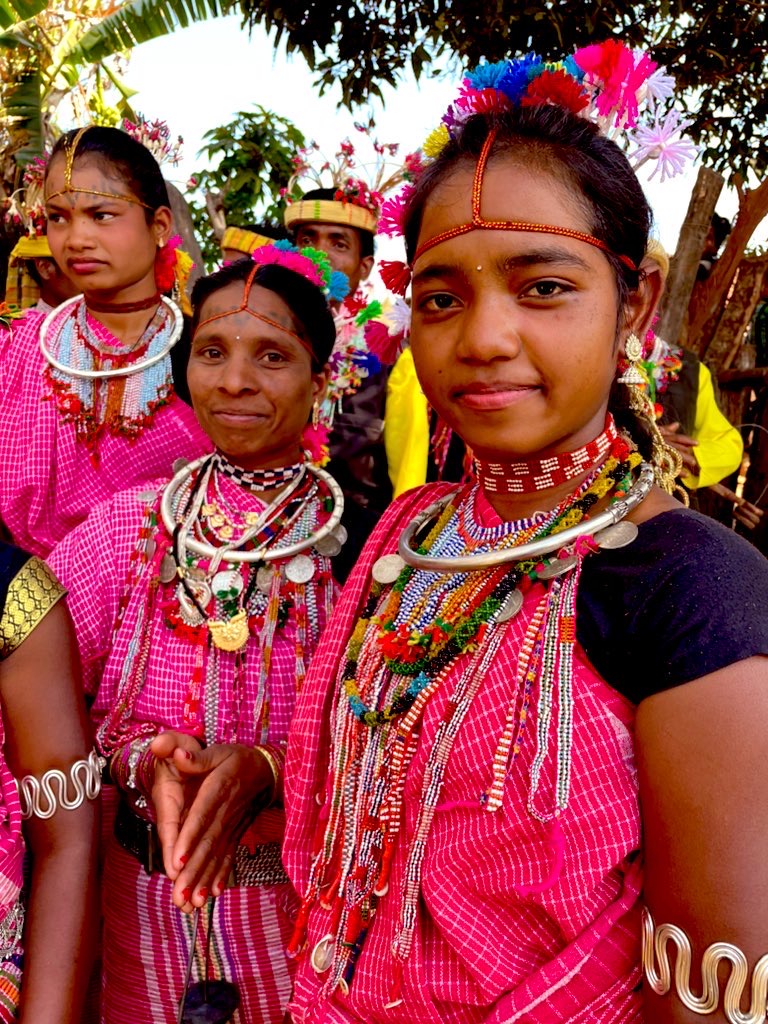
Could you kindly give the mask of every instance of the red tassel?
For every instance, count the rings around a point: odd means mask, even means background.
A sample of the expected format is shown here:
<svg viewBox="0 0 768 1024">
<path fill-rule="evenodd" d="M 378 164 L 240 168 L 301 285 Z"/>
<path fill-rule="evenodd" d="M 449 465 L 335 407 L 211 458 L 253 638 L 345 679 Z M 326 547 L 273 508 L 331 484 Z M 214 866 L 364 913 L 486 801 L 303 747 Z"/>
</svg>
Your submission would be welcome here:
<svg viewBox="0 0 768 1024">
<path fill-rule="evenodd" d="M 165 294 L 172 290 L 175 280 L 175 251 L 170 250 L 168 246 L 164 246 L 157 251 L 155 262 L 155 279 L 157 287 L 160 293 Z"/>
<path fill-rule="evenodd" d="M 401 333 L 391 336 L 386 326 L 378 321 L 370 321 L 364 325 L 364 340 L 369 351 L 383 365 L 393 365 L 402 348 L 404 338 Z"/>
<path fill-rule="evenodd" d="M 386 287 L 391 291 L 399 295 L 404 296 L 411 279 L 411 270 L 406 264 L 401 261 L 382 261 L 379 265 L 379 273 L 382 280 Z"/>
</svg>

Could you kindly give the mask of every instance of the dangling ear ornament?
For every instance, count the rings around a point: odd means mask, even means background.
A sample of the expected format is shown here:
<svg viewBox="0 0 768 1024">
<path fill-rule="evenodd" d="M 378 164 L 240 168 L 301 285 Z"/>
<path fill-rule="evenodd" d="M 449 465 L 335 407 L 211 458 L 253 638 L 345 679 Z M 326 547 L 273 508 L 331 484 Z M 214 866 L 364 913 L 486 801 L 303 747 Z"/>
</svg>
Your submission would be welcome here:
<svg viewBox="0 0 768 1024">
<path fill-rule="evenodd" d="M 646 383 L 646 379 L 638 365 L 642 355 L 642 344 L 636 334 L 630 333 L 625 342 L 624 354 L 628 364 L 622 375 L 618 378 L 618 382 L 627 385 L 642 386 Z"/>
</svg>

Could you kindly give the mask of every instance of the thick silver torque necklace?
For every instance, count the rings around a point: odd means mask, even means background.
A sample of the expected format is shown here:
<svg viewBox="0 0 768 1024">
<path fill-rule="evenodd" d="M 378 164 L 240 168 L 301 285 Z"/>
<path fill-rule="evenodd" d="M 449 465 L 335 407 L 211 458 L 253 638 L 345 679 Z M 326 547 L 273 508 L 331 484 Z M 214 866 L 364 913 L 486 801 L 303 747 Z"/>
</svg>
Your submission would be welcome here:
<svg viewBox="0 0 768 1024">
<path fill-rule="evenodd" d="M 600 546 L 600 533 L 618 524 L 648 496 L 655 482 L 653 466 L 642 462 L 637 480 L 624 498 L 616 501 L 597 515 L 565 530 L 517 546 L 502 548 L 480 554 L 443 558 L 419 554 L 412 546 L 413 538 L 423 526 L 443 512 L 458 491 L 452 492 L 425 510 L 410 523 L 400 536 L 397 555 L 383 557 L 395 558 L 416 569 L 446 573 L 468 572 L 489 569 L 500 565 L 538 558 L 560 550 L 585 535 L 594 536 L 595 542 Z"/>
</svg>

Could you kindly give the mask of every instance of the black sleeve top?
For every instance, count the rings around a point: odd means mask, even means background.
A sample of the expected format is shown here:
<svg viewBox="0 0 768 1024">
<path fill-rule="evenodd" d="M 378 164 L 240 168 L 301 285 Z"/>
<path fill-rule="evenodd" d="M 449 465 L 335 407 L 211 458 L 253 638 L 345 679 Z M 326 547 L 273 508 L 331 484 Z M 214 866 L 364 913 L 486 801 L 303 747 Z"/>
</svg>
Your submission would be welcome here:
<svg viewBox="0 0 768 1024">
<path fill-rule="evenodd" d="M 602 551 L 585 559 L 577 600 L 577 638 L 594 667 L 609 684 L 633 702 L 713 672 L 754 655 L 768 654 L 768 561 L 756 548 L 716 521 L 681 507 L 661 514 L 639 525 L 638 537 L 624 548 Z"/>
</svg>

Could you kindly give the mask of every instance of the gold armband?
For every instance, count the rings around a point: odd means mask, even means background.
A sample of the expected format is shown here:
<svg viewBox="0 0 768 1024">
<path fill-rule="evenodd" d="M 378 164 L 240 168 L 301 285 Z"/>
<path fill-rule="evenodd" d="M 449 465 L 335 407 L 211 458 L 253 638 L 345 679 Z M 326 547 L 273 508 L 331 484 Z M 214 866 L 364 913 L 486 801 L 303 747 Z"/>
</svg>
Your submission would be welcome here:
<svg viewBox="0 0 768 1024">
<path fill-rule="evenodd" d="M 720 1000 L 720 989 L 717 975 L 719 963 L 725 959 L 731 966 L 723 1000 L 723 1011 L 729 1024 L 765 1024 L 768 989 L 768 954 L 761 957 L 753 969 L 751 983 L 751 1004 L 748 1012 L 741 1011 L 741 999 L 748 977 L 747 959 L 739 948 L 727 942 L 716 942 L 707 947 L 702 956 L 701 969 L 703 991 L 701 997 L 695 996 L 690 987 L 690 974 L 692 951 L 690 940 L 683 930 L 672 924 L 655 925 L 650 912 L 644 907 L 642 923 L 642 964 L 645 977 L 652 990 L 659 995 L 666 995 L 671 987 L 671 972 L 666 946 L 671 941 L 677 949 L 674 983 L 677 996 L 686 1008 L 702 1016 L 717 1012 Z"/>
</svg>

